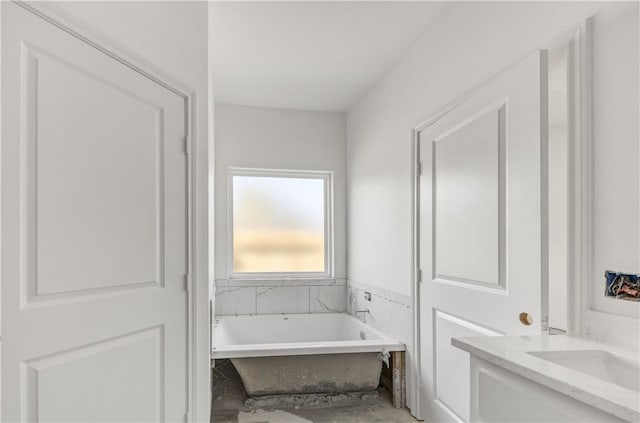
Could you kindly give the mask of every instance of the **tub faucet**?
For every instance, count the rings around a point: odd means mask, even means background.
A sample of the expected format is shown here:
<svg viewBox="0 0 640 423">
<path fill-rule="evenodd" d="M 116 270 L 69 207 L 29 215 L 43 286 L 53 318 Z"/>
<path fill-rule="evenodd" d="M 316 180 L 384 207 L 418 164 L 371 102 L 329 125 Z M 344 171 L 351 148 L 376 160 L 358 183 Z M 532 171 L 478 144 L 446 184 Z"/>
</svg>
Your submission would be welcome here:
<svg viewBox="0 0 640 423">
<path fill-rule="evenodd" d="M 358 313 L 364 313 L 364 318 L 363 322 L 366 323 L 366 318 L 367 314 L 370 314 L 370 310 L 367 308 L 368 309 L 360 310 L 355 310 L 354 313 L 356 314 L 356 318 Z"/>
</svg>

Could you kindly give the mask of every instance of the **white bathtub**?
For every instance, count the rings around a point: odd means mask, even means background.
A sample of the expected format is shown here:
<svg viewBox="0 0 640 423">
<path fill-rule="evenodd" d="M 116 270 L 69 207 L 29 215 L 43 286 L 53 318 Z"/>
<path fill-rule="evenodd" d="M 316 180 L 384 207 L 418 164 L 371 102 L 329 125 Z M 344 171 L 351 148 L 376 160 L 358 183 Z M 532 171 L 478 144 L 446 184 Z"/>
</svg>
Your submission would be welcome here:
<svg viewBox="0 0 640 423">
<path fill-rule="evenodd" d="M 365 391 L 375 390 L 380 376 L 382 352 L 404 351 L 404 345 L 347 314 L 334 313 L 312 314 L 217 316 L 214 321 L 212 355 L 213 359 L 230 358 L 242 378 L 248 395 L 290 394 L 326 392 Z"/>
</svg>

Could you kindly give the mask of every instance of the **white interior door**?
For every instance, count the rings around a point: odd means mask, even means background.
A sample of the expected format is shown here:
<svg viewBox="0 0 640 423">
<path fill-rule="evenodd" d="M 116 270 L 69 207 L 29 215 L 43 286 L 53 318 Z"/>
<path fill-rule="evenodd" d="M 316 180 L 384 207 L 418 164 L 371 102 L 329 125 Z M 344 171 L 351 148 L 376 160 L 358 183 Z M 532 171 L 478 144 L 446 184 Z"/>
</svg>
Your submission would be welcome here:
<svg viewBox="0 0 640 423">
<path fill-rule="evenodd" d="M 546 271 L 542 252 L 546 245 L 544 211 L 546 192 L 544 177 L 546 154 L 546 51 L 528 57 L 477 90 L 471 96 L 418 132 L 421 173 L 419 179 L 419 259 L 422 277 L 420 285 L 421 381 L 421 411 L 426 421 L 469 421 L 469 354 L 451 346 L 451 337 L 529 334 L 539 334 L 541 329 L 541 288 Z M 520 313 L 528 313 L 533 321 L 528 327 L 519 320 Z"/>
<path fill-rule="evenodd" d="M 184 99 L 71 34 L 13 3 L 2 3 L 2 237 L 2 421 L 104 421 L 184 421 L 187 404 L 187 357 L 185 276 L 187 272 L 187 163 L 183 145 L 186 128 Z"/>
</svg>

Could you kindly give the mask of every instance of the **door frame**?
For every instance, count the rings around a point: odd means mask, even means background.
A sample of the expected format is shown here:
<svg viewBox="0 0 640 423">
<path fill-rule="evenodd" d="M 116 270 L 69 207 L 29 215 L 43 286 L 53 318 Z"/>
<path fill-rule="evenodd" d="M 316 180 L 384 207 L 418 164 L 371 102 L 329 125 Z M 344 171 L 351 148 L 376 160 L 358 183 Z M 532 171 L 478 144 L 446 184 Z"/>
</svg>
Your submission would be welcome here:
<svg viewBox="0 0 640 423">
<path fill-rule="evenodd" d="M 130 52 L 125 52 L 108 41 L 104 35 L 99 34 L 84 25 L 66 17 L 63 13 L 46 6 L 36 6 L 21 0 L 10 0 L 16 5 L 62 30 L 177 95 L 183 99 L 185 106 L 185 126 L 187 134 L 185 141 L 185 146 L 187 161 L 187 277 L 186 281 L 187 301 L 186 309 L 187 315 L 187 385 L 186 389 L 187 407 L 186 422 L 209 421 L 210 401 L 202 401 L 203 395 L 199 391 L 205 386 L 210 386 L 209 367 L 209 308 L 198 304 L 198 298 L 204 298 L 209 305 L 209 284 L 205 281 L 196 281 L 196 275 L 203 273 L 198 270 L 198 266 L 208 269 L 206 250 L 198 246 L 197 232 L 208 233 L 197 217 L 199 204 L 196 200 L 196 181 L 200 172 L 208 173 L 208 156 L 204 170 L 199 166 L 195 154 L 199 139 L 206 139 L 206 131 L 202 134 L 197 133 L 196 116 L 196 90 L 168 75 L 154 65 Z M 207 325 L 206 330 L 202 330 L 203 323 Z M 208 201 L 204 201 L 205 208 Z"/>
<path fill-rule="evenodd" d="M 568 334 L 577 335 L 583 333 L 585 312 L 588 308 L 588 277 L 590 273 L 589 265 L 593 256 L 592 234 L 593 162 L 592 117 L 592 18 L 588 18 L 576 28 L 556 38 L 545 47 L 550 48 L 564 43 L 569 45 L 569 86 L 571 90 L 567 97 L 574 115 L 569 123 L 568 180 L 569 187 L 568 210 L 569 220 L 574 223 L 568 226 L 568 262 L 567 289 L 573 293 L 574 302 L 568 304 L 567 311 Z M 491 81 L 510 69 L 512 64 L 413 125 L 411 131 L 411 270 L 412 337 L 410 369 L 408 381 L 411 394 L 412 413 L 419 419 L 423 421 L 423 412 L 420 399 L 422 395 L 421 372 L 422 365 L 421 358 L 420 291 L 422 275 L 419 267 L 420 247 L 419 227 L 420 189 L 420 144 L 419 133 L 435 123 L 447 113 L 465 102 Z M 548 286 L 543 286 L 541 291 L 543 296 L 542 307 L 546 315 Z M 549 316 L 543 316 L 543 331 Z"/>
</svg>

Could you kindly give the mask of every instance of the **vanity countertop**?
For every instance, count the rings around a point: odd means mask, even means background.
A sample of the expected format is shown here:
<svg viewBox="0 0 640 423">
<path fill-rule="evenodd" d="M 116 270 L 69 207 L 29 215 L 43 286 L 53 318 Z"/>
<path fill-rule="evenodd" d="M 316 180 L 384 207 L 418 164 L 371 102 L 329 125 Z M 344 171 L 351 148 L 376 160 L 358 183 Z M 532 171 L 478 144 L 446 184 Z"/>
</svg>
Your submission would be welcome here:
<svg viewBox="0 0 640 423">
<path fill-rule="evenodd" d="M 630 367 L 628 371 L 637 373 L 638 354 L 630 351 L 580 337 L 560 335 L 544 335 L 540 336 L 507 336 L 485 337 L 453 338 L 451 344 L 473 355 L 528 379 L 627 421 L 636 422 L 640 421 L 640 393 L 634 390 L 546 360 L 533 355 L 528 352 L 594 350 L 607 352 L 635 364 L 636 368 Z"/>
</svg>

